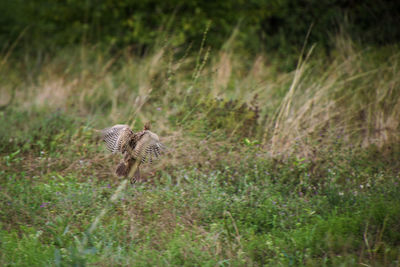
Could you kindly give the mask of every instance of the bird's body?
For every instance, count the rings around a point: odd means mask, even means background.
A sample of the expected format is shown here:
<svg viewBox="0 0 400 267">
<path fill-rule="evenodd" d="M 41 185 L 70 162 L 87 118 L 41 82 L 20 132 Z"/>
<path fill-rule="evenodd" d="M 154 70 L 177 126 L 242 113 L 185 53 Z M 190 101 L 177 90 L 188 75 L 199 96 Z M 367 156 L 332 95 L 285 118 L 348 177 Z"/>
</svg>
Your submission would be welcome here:
<svg viewBox="0 0 400 267">
<path fill-rule="evenodd" d="M 164 146 L 160 142 L 159 138 L 156 133 L 151 132 L 149 124 L 146 124 L 143 130 L 135 133 L 130 129 L 128 125 L 123 125 L 119 124 L 102 130 L 102 137 L 108 149 L 113 153 L 120 152 L 123 156 L 123 158 L 117 167 L 116 171 L 115 171 L 118 176 L 122 176 L 130 178 L 132 183 L 140 179 L 140 165 L 146 162 L 152 163 L 154 158 L 155 159 L 160 156 Z"/>
</svg>

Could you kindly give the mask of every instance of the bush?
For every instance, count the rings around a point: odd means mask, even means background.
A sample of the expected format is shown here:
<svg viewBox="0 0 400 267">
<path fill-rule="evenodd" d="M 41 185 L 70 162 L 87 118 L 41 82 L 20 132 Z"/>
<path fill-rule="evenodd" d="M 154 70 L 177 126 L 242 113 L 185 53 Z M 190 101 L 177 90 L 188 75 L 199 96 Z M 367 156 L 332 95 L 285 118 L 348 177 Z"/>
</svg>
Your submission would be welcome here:
<svg viewBox="0 0 400 267">
<path fill-rule="evenodd" d="M 237 27 L 236 38 L 241 49 L 254 53 L 266 49 L 274 51 L 278 50 L 285 54 L 299 51 L 309 29 L 313 26 L 309 39 L 310 43 L 320 43 L 324 48 L 333 45 L 331 37 L 345 28 L 354 38 L 366 43 L 379 45 L 398 42 L 400 38 L 400 29 L 394 26 L 400 24 L 399 3 L 395 1 L 376 2 L 372 0 L 351 2 L 314 0 L 308 1 L 202 1 L 194 0 L 182 2 L 173 0 L 167 1 L 148 0 L 144 1 L 100 1 L 89 0 L 84 2 L 77 0 L 62 1 L 40 0 L 32 1 L 27 4 L 22 0 L 0 2 L 0 10 L 3 15 L 0 21 L 0 42 L 10 45 L 24 31 L 25 48 L 49 50 L 49 46 L 55 49 L 71 44 L 88 43 L 103 43 L 119 47 L 130 46 L 139 53 L 152 46 L 158 41 L 167 41 L 174 46 L 200 45 L 203 33 L 211 22 L 206 42 L 217 49 L 221 48 Z"/>
</svg>

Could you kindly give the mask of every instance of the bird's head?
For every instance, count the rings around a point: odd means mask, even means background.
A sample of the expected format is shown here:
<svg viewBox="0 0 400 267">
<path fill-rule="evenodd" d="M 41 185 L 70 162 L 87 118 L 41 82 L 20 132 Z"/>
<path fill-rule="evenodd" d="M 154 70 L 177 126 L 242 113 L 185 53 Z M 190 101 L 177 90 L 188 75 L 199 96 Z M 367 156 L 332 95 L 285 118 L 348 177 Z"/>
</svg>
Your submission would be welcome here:
<svg viewBox="0 0 400 267">
<path fill-rule="evenodd" d="M 151 124 L 152 123 L 149 122 L 145 123 L 144 128 L 144 130 L 150 130 L 151 126 Z"/>
</svg>

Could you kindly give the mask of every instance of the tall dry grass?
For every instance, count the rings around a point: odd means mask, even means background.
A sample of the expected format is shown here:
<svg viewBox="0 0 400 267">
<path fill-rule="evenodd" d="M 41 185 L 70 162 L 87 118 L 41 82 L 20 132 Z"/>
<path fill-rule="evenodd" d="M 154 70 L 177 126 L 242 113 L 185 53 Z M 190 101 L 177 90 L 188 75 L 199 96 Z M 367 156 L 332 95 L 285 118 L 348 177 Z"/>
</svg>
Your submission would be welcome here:
<svg viewBox="0 0 400 267">
<path fill-rule="evenodd" d="M 1 95 L 10 96 L 13 89 L 17 96 L 12 105 L 28 109 L 33 106 L 45 106 L 93 118 L 95 128 L 112 123 L 142 123 L 149 120 L 163 133 L 174 137 L 185 128 L 184 124 L 190 120 L 191 126 L 203 120 L 213 120 L 210 110 L 202 109 L 202 103 L 215 99 L 236 100 L 240 103 L 250 103 L 256 94 L 260 115 L 258 121 L 259 134 L 247 137 L 253 140 L 257 139 L 273 155 L 290 153 L 296 150 L 304 154 L 310 153 L 310 139 L 326 145 L 338 137 L 348 144 L 365 147 L 375 145 L 381 148 L 399 142 L 400 94 L 399 55 L 394 48 L 361 50 L 348 39 L 338 37 L 336 50 L 329 56 L 320 56 L 311 49 L 299 57 L 299 65 L 291 72 L 281 72 L 275 58 L 266 54 L 256 56 L 250 60 L 245 60 L 229 49 L 213 52 L 206 48 L 201 49 L 197 58 L 186 54 L 178 56 L 169 47 L 162 47 L 142 58 L 137 57 L 124 50 L 111 57 L 96 48 L 81 48 L 78 52 L 74 50 L 60 52 L 59 57 L 36 59 L 28 58 L 23 62 L 3 61 L 1 70 Z M 192 113 L 208 113 L 198 121 L 193 121 Z"/>
</svg>

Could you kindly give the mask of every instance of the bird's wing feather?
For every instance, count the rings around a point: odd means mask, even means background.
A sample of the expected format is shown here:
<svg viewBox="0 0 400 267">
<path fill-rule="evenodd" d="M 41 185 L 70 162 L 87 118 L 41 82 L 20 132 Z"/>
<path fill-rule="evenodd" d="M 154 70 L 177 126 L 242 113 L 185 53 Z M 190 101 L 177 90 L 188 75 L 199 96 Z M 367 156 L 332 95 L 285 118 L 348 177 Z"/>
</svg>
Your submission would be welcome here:
<svg viewBox="0 0 400 267">
<path fill-rule="evenodd" d="M 152 163 L 154 159 L 160 158 L 159 157 L 164 149 L 164 145 L 160 142 L 158 136 L 155 134 L 149 131 L 145 131 L 141 138 L 137 141 L 135 149 L 133 151 L 133 156 L 137 159 L 142 163 L 148 162 Z"/>
<path fill-rule="evenodd" d="M 127 143 L 133 134 L 132 130 L 130 129 L 128 125 L 115 125 L 113 126 L 102 130 L 102 138 L 103 140 L 106 144 L 107 149 L 113 153 L 119 152 L 123 153 Z"/>
</svg>

